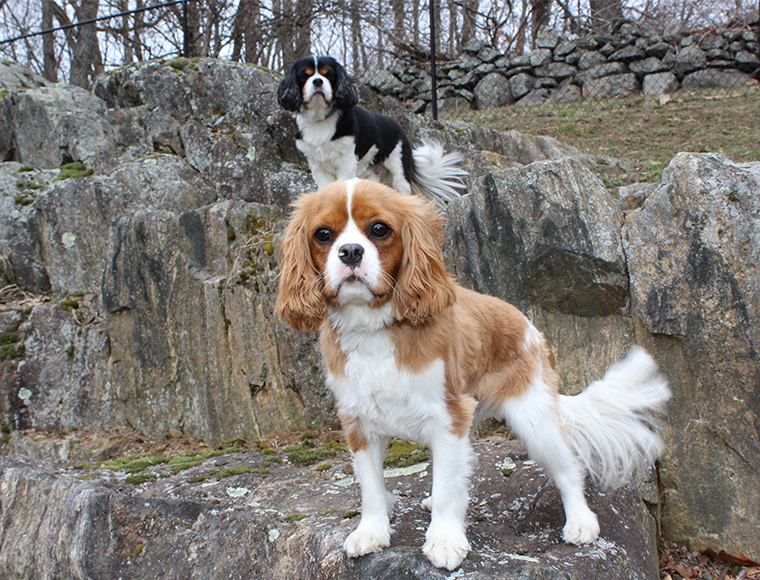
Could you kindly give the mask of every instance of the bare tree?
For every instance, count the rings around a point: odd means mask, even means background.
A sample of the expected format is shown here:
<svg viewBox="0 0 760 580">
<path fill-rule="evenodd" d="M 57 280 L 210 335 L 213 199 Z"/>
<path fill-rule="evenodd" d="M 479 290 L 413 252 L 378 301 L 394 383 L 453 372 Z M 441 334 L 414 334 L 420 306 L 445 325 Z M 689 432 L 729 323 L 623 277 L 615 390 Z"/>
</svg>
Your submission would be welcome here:
<svg viewBox="0 0 760 580">
<path fill-rule="evenodd" d="M 259 43 L 262 37 L 260 29 L 261 8 L 258 0 L 241 0 L 235 15 L 231 37 L 233 48 L 230 60 L 237 61 L 243 60 L 249 63 L 256 63 L 260 57 L 259 50 Z"/>
<path fill-rule="evenodd" d="M 313 16 L 313 11 L 314 5 L 313 0 L 297 0 L 295 11 L 295 31 L 294 60 L 307 56 L 311 53 L 311 23 Z"/>
<path fill-rule="evenodd" d="M 531 12 L 531 46 L 535 46 L 535 41 L 538 31 L 549 23 L 552 0 L 530 0 Z"/>
<path fill-rule="evenodd" d="M 412 41 L 415 46 L 419 45 L 420 41 L 420 26 L 419 22 L 420 18 L 420 0 L 412 0 L 412 22 L 413 32 Z"/>
<path fill-rule="evenodd" d="M 405 4 L 403 0 L 391 0 L 390 4 L 393 16 L 393 26 L 392 41 L 395 48 L 394 52 L 396 56 L 400 56 L 399 51 L 400 44 L 406 40 L 404 22 L 406 14 L 405 8 Z"/>
<path fill-rule="evenodd" d="M 65 32 L 66 39 L 71 59 L 69 82 L 74 85 L 89 88 L 93 79 L 104 70 L 95 23 L 91 23 L 72 28 L 68 28 Z M 98 17 L 99 0 L 81 0 L 79 6 L 72 0 L 68 1 L 74 9 L 77 21 L 84 22 Z M 45 10 L 49 9 L 62 26 L 71 25 L 71 21 L 63 8 L 53 0 L 48 0 L 45 6 Z"/>
<path fill-rule="evenodd" d="M 436 52 L 440 52 L 441 40 L 441 0 L 428 0 L 433 3 L 434 16 L 434 20 L 433 24 L 435 28 L 436 32 L 436 44 L 434 48 Z"/>
<path fill-rule="evenodd" d="M 478 11 L 478 0 L 464 0 L 462 3 L 462 24 L 459 44 L 458 49 L 459 50 L 471 40 L 475 38 L 476 28 L 476 19 Z"/>
<path fill-rule="evenodd" d="M 55 42 L 54 33 L 43 34 L 42 43 L 43 41 L 43 77 L 47 80 L 53 82 L 58 82 L 58 61 L 56 57 Z M 42 30 L 49 30 L 53 28 L 53 10 L 51 4 L 53 0 L 41 0 L 41 7 L 42 18 L 41 25 Z"/>
<path fill-rule="evenodd" d="M 360 48 L 362 48 L 362 39 L 361 30 L 362 24 L 359 0 L 350 0 L 350 14 L 351 36 L 351 45 L 353 65 L 353 69 L 354 75 L 358 71 L 363 69 L 363 63 L 360 57 Z"/>
</svg>

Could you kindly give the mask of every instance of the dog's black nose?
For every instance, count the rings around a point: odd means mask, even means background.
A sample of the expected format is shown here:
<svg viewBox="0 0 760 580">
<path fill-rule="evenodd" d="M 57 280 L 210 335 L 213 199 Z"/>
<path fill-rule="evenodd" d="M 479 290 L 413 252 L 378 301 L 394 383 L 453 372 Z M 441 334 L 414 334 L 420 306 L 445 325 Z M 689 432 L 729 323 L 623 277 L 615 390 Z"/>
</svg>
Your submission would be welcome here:
<svg viewBox="0 0 760 580">
<path fill-rule="evenodd" d="M 312 81 L 314 87 L 321 87 L 323 84 L 323 80 L 320 78 L 316 78 Z"/>
<path fill-rule="evenodd" d="M 338 256 L 341 261 L 352 269 L 359 265 L 362 259 L 364 252 L 364 248 L 358 244 L 345 244 L 338 249 Z"/>
</svg>

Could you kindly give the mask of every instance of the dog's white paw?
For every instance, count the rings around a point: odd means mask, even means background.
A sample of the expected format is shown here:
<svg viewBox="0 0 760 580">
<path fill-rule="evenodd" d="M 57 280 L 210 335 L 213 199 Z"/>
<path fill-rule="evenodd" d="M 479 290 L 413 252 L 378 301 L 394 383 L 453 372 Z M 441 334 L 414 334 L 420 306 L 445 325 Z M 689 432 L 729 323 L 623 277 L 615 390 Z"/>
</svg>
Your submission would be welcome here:
<svg viewBox="0 0 760 580">
<path fill-rule="evenodd" d="M 430 535 L 423 546 L 422 550 L 426 557 L 438 568 L 445 568 L 451 571 L 458 567 L 470 551 L 470 545 L 464 535 L 441 535 Z"/>
<path fill-rule="evenodd" d="M 356 557 L 375 552 L 379 552 L 384 548 L 390 546 L 390 530 L 377 527 L 363 526 L 361 525 L 347 537 L 344 543 L 344 548 L 348 557 Z"/>
<path fill-rule="evenodd" d="M 600 531 L 598 520 L 595 514 L 588 509 L 587 512 L 582 514 L 577 514 L 572 518 L 569 517 L 563 529 L 563 539 L 568 543 L 578 545 L 590 543 L 597 539 Z"/>
<path fill-rule="evenodd" d="M 433 511 L 432 510 L 432 496 L 429 496 L 421 502 L 421 507 L 425 510 L 429 512 Z"/>
</svg>

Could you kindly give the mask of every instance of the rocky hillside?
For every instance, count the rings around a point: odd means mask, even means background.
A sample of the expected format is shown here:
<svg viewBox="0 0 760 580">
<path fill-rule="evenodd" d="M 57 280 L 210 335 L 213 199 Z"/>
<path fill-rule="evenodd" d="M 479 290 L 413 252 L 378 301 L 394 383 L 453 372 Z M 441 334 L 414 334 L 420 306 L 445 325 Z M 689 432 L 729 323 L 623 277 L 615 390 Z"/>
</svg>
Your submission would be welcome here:
<svg viewBox="0 0 760 580">
<path fill-rule="evenodd" d="M 294 525 L 275 490 L 301 493 L 278 482 L 303 476 L 304 487 L 323 476 L 314 468 L 302 474 L 283 457 L 281 478 L 240 475 L 231 489 L 246 488 L 245 497 L 266 497 L 267 523 L 240 502 L 216 510 L 203 502 L 229 499 L 192 494 L 203 489 L 169 472 L 131 486 L 125 466 L 96 470 L 84 480 L 71 463 L 103 460 L 119 446 L 86 447 L 82 433 L 129 428 L 158 439 L 170 433 L 196 437 L 213 446 L 237 438 L 251 441 L 274 432 L 324 428 L 334 421 L 332 402 L 322 380 L 314 337 L 289 331 L 272 317 L 279 238 L 292 199 L 315 186 L 293 142 L 295 123 L 275 102 L 276 79 L 265 70 L 217 61 L 180 59 L 120 69 L 98 79 L 93 93 L 46 82 L 14 64 L 0 63 L 0 252 L 4 259 L 0 317 L 0 410 L 9 458 L 0 462 L 0 568 L 11 578 L 50 577 L 50 561 L 30 556 L 24 540 L 64 523 L 74 536 L 43 535 L 52 553 L 83 578 L 101 564 L 121 575 L 125 556 L 150 577 L 160 566 L 220 548 L 223 537 L 240 560 L 262 558 L 280 571 L 308 558 L 316 577 L 331 566 L 356 574 L 334 549 L 348 524 L 316 518 Z M 635 343 L 648 347 L 661 364 L 675 392 L 664 427 L 668 448 L 660 464 L 659 489 L 643 486 L 644 497 L 667 539 L 760 559 L 755 532 L 760 523 L 759 362 L 758 357 L 760 163 L 738 165 L 715 154 L 677 154 L 659 183 L 608 191 L 578 152 L 551 139 L 491 131 L 465 124 L 439 124 L 408 113 L 395 101 L 362 89 L 363 103 L 398 118 L 415 142 L 431 136 L 464 153 L 471 178 L 467 195 L 447 207 L 447 263 L 464 285 L 505 298 L 523 309 L 548 336 L 557 356 L 565 391 L 578 392 Z M 621 515 L 614 504 L 603 518 L 603 536 L 639 563 L 648 514 L 635 507 Z M 367 578 L 384 566 L 409 571 L 420 565 L 417 539 L 406 538 L 392 552 L 365 560 Z M 527 542 L 521 555 L 545 563 L 571 555 Z M 553 515 L 542 514 L 529 534 L 557 533 Z M 202 527 L 204 544 L 177 536 L 177 526 Z M 82 553 L 65 546 L 93 546 L 104 562 L 84 563 Z M 545 497 L 538 481 L 530 489 L 515 488 L 509 497 Z M 481 559 L 492 547 L 486 528 L 474 543 Z M 250 469 L 263 467 L 259 451 L 239 452 Z M 611 540 L 622 520 L 639 538 Z M 149 518 L 140 505 L 152 494 L 161 499 Z M 614 550 L 605 544 L 598 556 L 614 568 Z M 498 504 L 483 521 L 493 525 L 507 505 Z M 588 578 L 582 567 L 557 578 Z M 320 511 L 312 497 L 297 509 Z M 269 541 L 275 527 L 288 542 Z M 71 511 L 72 500 L 93 507 Z M 495 497 L 490 487 L 476 501 Z M 175 567 L 167 577 L 188 577 Z M 492 444 L 484 443 L 483 454 L 495 453 Z M 102 517 L 112 523 L 103 536 Z M 29 517 L 43 510 L 51 519 Z M 184 556 L 170 556 L 173 544 Z"/>
</svg>

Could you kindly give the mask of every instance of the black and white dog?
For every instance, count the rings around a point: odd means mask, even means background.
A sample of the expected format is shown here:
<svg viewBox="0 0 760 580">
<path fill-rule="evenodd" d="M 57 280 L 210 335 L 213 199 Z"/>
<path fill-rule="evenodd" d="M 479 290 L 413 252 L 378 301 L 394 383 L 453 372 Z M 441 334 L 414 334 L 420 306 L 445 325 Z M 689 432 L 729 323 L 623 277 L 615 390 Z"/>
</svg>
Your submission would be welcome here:
<svg viewBox="0 0 760 580">
<path fill-rule="evenodd" d="M 354 85 L 354 80 L 334 58 L 311 56 L 300 59 L 291 66 L 280 83 L 277 94 L 279 102 L 284 109 L 295 112 L 299 129 L 296 144 L 306 157 L 317 185 L 321 188 L 337 180 L 346 180 L 356 177 L 379 181 L 382 165 L 389 172 L 393 188 L 404 194 L 411 194 L 414 187 L 431 197 L 446 201 L 459 196 L 457 190 L 464 187 L 462 180 L 468 173 L 458 166 L 463 157 L 458 153 L 445 154 L 441 144 L 428 141 L 413 150 L 406 134 L 397 122 L 386 116 L 370 112 L 358 106 L 358 93 Z"/>
</svg>

